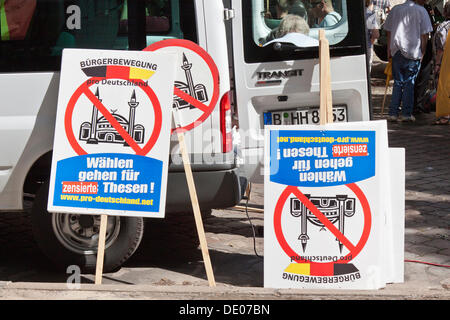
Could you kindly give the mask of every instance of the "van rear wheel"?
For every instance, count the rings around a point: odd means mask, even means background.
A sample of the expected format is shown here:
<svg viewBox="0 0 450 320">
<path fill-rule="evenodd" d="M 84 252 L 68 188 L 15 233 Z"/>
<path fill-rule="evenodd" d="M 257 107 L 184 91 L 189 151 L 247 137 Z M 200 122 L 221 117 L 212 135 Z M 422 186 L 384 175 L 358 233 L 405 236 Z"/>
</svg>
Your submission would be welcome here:
<svg viewBox="0 0 450 320">
<path fill-rule="evenodd" d="M 94 273 L 96 265 L 98 241 L 98 236 L 100 225 L 100 215 L 52 213 L 47 212 L 48 188 L 48 182 L 41 186 L 36 195 L 32 210 L 32 224 L 34 237 L 38 245 L 45 255 L 57 265 L 65 268 L 71 265 L 77 265 L 83 273 Z M 144 232 L 144 223 L 143 218 L 135 217 L 121 217 L 109 216 L 108 219 L 105 243 L 105 250 L 103 272 L 111 272 L 117 270 L 125 261 L 129 259 L 139 246 Z"/>
</svg>

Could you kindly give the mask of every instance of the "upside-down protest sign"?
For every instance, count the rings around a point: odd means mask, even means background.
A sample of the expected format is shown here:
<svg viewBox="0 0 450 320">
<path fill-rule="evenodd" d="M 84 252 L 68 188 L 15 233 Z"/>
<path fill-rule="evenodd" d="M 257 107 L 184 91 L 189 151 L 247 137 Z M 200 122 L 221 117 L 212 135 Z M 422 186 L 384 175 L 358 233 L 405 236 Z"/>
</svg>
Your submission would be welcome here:
<svg viewBox="0 0 450 320">
<path fill-rule="evenodd" d="M 171 124 L 173 87 L 175 72 L 174 66 L 175 57 L 169 54 L 161 54 L 148 52 L 103 50 L 65 49 L 63 54 L 56 123 L 48 208 L 50 212 L 122 215 L 153 217 L 164 217 Z"/>
<path fill-rule="evenodd" d="M 385 121 L 360 123 L 330 124 L 323 126 L 266 126 L 265 187 L 264 283 L 266 287 L 293 288 L 326 288 L 375 289 L 383 287 L 388 281 L 399 281 L 401 272 L 394 272 L 403 266 L 394 257 L 396 252 L 402 250 L 401 246 L 394 246 L 394 232 L 392 214 L 391 195 L 401 191 L 390 192 L 389 148 Z"/>
</svg>

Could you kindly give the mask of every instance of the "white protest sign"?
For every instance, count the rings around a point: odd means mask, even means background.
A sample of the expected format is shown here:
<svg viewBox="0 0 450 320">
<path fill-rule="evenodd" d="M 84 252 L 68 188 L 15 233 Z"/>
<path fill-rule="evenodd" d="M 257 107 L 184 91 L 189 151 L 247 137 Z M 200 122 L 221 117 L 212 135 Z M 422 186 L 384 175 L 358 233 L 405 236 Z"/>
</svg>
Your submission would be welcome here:
<svg viewBox="0 0 450 320">
<path fill-rule="evenodd" d="M 50 212 L 120 215 L 154 217 L 164 217 L 172 110 L 173 85 L 175 74 L 174 63 L 176 59 L 174 55 L 135 51 L 65 49 L 63 55 L 57 113 L 48 206 Z"/>
<path fill-rule="evenodd" d="M 386 178 L 390 172 L 388 161 L 387 129 L 385 121 L 374 121 L 316 126 L 266 126 L 265 153 L 265 225 L 264 286 L 282 288 L 376 289 L 385 286 L 387 280 L 393 278 L 393 269 L 400 267 L 393 262 L 393 235 L 391 211 L 384 208 L 391 206 L 391 198 L 387 197 Z"/>
</svg>

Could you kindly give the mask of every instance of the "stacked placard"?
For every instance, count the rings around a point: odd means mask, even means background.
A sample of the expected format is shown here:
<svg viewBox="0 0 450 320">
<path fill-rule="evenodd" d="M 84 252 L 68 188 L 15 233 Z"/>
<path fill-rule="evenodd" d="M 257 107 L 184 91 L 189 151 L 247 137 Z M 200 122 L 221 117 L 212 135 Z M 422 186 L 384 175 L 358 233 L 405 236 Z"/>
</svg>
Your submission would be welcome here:
<svg viewBox="0 0 450 320">
<path fill-rule="evenodd" d="M 265 243 L 264 282 L 266 287 L 295 288 L 329 288 L 374 289 L 381 288 L 388 282 L 403 282 L 403 254 L 404 184 L 404 156 L 403 149 L 388 149 L 386 121 L 342 123 L 320 126 L 266 126 L 265 165 L 267 169 L 265 177 Z M 390 157 L 396 159 L 393 166 Z"/>
<path fill-rule="evenodd" d="M 265 126 L 265 133 L 264 230 L 264 286 L 278 288 L 359 289 L 380 289 L 390 282 L 403 282 L 404 216 L 404 190 L 405 160 L 404 149 L 389 149 L 386 121 L 371 121 L 333 124 L 329 46 L 323 30 L 319 30 L 320 80 L 320 126 Z"/>
</svg>

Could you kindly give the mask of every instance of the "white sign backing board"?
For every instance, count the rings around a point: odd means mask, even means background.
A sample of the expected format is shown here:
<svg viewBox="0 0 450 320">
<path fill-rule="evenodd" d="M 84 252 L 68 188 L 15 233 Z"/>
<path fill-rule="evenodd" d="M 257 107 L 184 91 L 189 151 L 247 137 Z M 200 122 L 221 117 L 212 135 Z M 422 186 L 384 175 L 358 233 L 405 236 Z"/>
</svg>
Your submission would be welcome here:
<svg viewBox="0 0 450 320">
<path fill-rule="evenodd" d="M 173 85 L 175 77 L 174 63 L 176 59 L 174 55 L 137 51 L 65 49 L 63 53 L 56 122 L 48 207 L 48 211 L 66 213 L 118 215 L 152 217 L 164 217 L 172 114 Z"/>
<path fill-rule="evenodd" d="M 400 283 L 404 282 L 404 256 L 405 226 L 405 148 L 389 148 L 389 153 L 391 198 L 390 215 L 392 221 L 393 259 L 392 263 L 393 267 L 393 272 L 391 280 L 394 283 Z"/>
<path fill-rule="evenodd" d="M 392 200 L 398 195 L 404 200 L 404 190 L 396 190 L 391 186 L 387 129 L 386 121 L 340 123 L 321 126 L 265 126 L 265 181 L 264 286 L 276 288 L 341 289 L 380 289 L 388 282 L 402 282 L 403 262 L 394 258 L 402 249 L 402 236 L 396 234 L 401 218 L 394 217 L 393 207 L 402 209 L 399 201 Z M 404 168 L 404 157 L 399 156 L 399 166 Z"/>
</svg>

